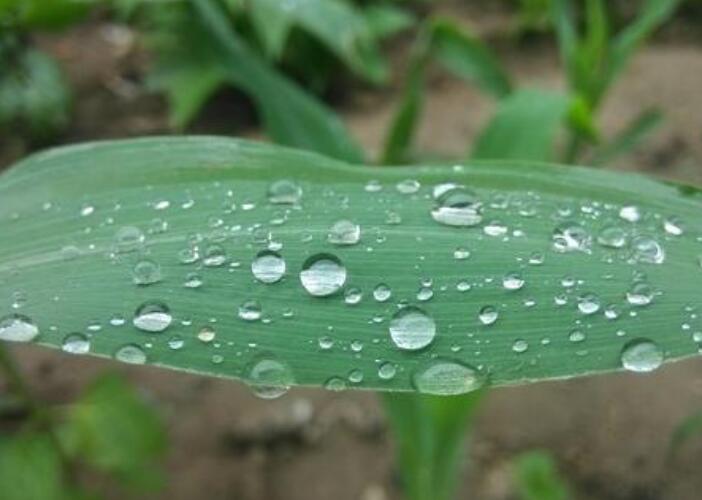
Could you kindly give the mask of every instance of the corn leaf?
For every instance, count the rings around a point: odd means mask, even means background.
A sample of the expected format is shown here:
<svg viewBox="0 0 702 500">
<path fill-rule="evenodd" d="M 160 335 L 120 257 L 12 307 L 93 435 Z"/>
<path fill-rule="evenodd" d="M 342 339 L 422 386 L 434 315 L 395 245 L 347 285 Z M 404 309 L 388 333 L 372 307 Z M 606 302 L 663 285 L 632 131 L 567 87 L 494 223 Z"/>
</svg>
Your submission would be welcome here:
<svg viewBox="0 0 702 500">
<path fill-rule="evenodd" d="M 547 161 L 552 160 L 557 130 L 563 125 L 568 106 L 567 96 L 552 92 L 533 89 L 525 89 L 516 92 L 500 102 L 493 118 L 481 133 L 473 147 L 472 155 L 473 159 L 501 159 Z"/>
<path fill-rule="evenodd" d="M 258 386 L 318 385 L 457 395 L 487 384 L 502 385 L 621 370 L 651 371 L 664 362 L 698 354 L 695 331 L 699 330 L 699 215 L 702 199 L 697 189 L 657 182 L 637 175 L 514 161 L 441 167 L 364 168 L 314 154 L 259 143 L 208 137 L 174 137 L 95 143 L 48 151 L 28 158 L 0 176 L 0 283 L 6 292 L 1 299 L 0 340 L 32 341 L 48 347 L 242 380 Z"/>
</svg>

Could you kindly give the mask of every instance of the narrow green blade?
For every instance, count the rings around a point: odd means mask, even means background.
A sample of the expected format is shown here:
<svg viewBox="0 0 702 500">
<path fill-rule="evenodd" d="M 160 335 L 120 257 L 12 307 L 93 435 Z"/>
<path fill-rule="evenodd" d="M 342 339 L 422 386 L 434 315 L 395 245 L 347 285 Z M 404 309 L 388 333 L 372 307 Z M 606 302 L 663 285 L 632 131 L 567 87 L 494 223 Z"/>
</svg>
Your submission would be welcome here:
<svg viewBox="0 0 702 500">
<path fill-rule="evenodd" d="M 638 371 L 654 370 L 661 362 L 697 354 L 700 329 L 700 194 L 696 189 L 665 184 L 637 176 L 579 168 L 508 162 L 446 167 L 363 168 L 309 153 L 252 142 L 208 137 L 176 137 L 87 144 L 36 154 L 0 176 L 0 283 L 5 292 L 0 303 L 0 339 L 34 341 L 47 346 L 224 377 L 238 378 L 262 385 L 304 384 L 457 394 L 477 388 L 485 382 L 501 385 L 627 369 Z M 352 223 L 333 226 L 342 219 L 359 225 L 360 240 Z"/>
</svg>

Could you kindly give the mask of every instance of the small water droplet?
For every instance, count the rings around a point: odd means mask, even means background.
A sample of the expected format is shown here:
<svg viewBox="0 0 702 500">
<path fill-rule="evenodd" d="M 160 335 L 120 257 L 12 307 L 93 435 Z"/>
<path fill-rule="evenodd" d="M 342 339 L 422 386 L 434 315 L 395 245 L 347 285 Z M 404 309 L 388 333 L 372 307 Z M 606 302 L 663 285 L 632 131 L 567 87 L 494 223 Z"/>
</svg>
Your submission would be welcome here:
<svg viewBox="0 0 702 500">
<path fill-rule="evenodd" d="M 576 251 L 589 252 L 591 238 L 587 230 L 580 225 L 574 222 L 566 222 L 557 226 L 554 230 L 552 238 L 553 249 L 557 252 L 563 253 Z"/>
<path fill-rule="evenodd" d="M 655 264 L 662 264 L 665 260 L 665 252 L 662 246 L 654 238 L 647 236 L 639 236 L 633 240 L 632 245 L 633 254 L 632 255 L 632 261 Z"/>
<path fill-rule="evenodd" d="M 345 303 L 351 305 L 355 305 L 361 302 L 363 296 L 362 291 L 358 288 L 353 287 L 348 289 L 347 289 L 345 293 L 344 298 Z"/>
<path fill-rule="evenodd" d="M 507 290 L 518 290 L 522 288 L 525 282 L 521 275 L 517 273 L 509 273 L 503 277 L 503 287 Z"/>
<path fill-rule="evenodd" d="M 141 365 L 145 363 L 147 359 L 146 353 L 144 351 L 141 347 L 135 344 L 129 344 L 119 347 L 114 355 L 115 359 L 122 362 L 132 364 Z"/>
<path fill-rule="evenodd" d="M 437 204 L 431 211 L 432 218 L 436 221 L 444 225 L 469 227 L 479 225 L 482 220 L 482 204 L 476 194 L 462 187 L 458 186 L 446 191 L 439 196 L 437 200 Z"/>
<path fill-rule="evenodd" d="M 528 347 L 528 342 L 522 339 L 519 339 L 514 341 L 512 348 L 513 352 L 518 353 L 523 353 L 527 351 L 529 346 Z"/>
<path fill-rule="evenodd" d="M 663 225 L 665 232 L 671 235 L 676 236 L 681 236 L 684 232 L 684 228 L 681 220 L 676 217 L 672 216 L 664 219 Z"/>
<path fill-rule="evenodd" d="M 164 303 L 156 301 L 146 302 L 139 306 L 135 312 L 133 320 L 134 326 L 143 331 L 154 333 L 158 333 L 167 329 L 170 325 L 172 321 L 172 317 L 169 309 Z"/>
<path fill-rule="evenodd" d="M 187 288 L 194 289 L 199 288 L 203 285 L 204 281 L 200 274 L 193 272 L 187 274 L 183 283 L 183 286 Z"/>
<path fill-rule="evenodd" d="M 414 375 L 412 380 L 415 387 L 420 393 L 446 396 L 464 394 L 478 389 L 484 385 L 484 378 L 479 371 L 467 365 L 445 360 L 436 360 L 424 368 L 417 371 Z"/>
<path fill-rule="evenodd" d="M 240 305 L 238 312 L 239 317 L 244 320 L 249 321 L 256 321 L 261 319 L 262 313 L 262 308 L 260 303 L 256 300 L 247 300 Z"/>
<path fill-rule="evenodd" d="M 466 249 L 463 247 L 459 247 L 454 250 L 454 251 L 453 255 L 456 260 L 464 260 L 470 257 L 470 251 Z"/>
<path fill-rule="evenodd" d="M 651 303 L 654 298 L 654 290 L 648 283 L 642 282 L 638 282 L 633 284 L 626 294 L 627 302 L 632 305 L 637 306 L 645 306 Z"/>
<path fill-rule="evenodd" d="M 619 212 L 619 216 L 623 219 L 629 222 L 638 222 L 641 218 L 641 211 L 637 206 L 629 205 L 621 208 Z"/>
<path fill-rule="evenodd" d="M 265 250 L 258 253 L 251 265 L 252 272 L 255 278 L 263 283 L 269 284 L 277 282 L 281 280 L 285 274 L 286 268 L 285 260 L 277 253 L 269 250 Z"/>
<path fill-rule="evenodd" d="M 293 378 L 290 370 L 286 365 L 279 361 L 271 358 L 265 358 L 259 360 L 253 364 L 249 371 L 249 378 L 248 382 L 255 395 L 264 399 L 273 399 L 281 396 L 288 392 L 293 382 Z"/>
<path fill-rule="evenodd" d="M 603 228 L 597 236 L 597 242 L 604 247 L 615 248 L 622 248 L 626 246 L 627 242 L 627 234 L 625 230 L 618 226 L 611 225 Z"/>
<path fill-rule="evenodd" d="M 580 330 L 572 330 L 569 334 L 568 338 L 571 342 L 576 343 L 584 341 L 586 339 L 586 335 Z"/>
<path fill-rule="evenodd" d="M 72 333 L 64 337 L 61 348 L 65 352 L 73 354 L 87 354 L 90 350 L 90 340 L 84 335 L 80 333 Z"/>
<path fill-rule="evenodd" d="M 494 324 L 497 320 L 499 316 L 498 310 L 494 307 L 489 305 L 483 307 L 479 312 L 479 319 L 482 324 L 486 325 L 490 325 Z"/>
<path fill-rule="evenodd" d="M 139 228 L 132 226 L 126 226 L 121 228 L 116 232 L 115 239 L 116 251 L 120 253 L 126 253 L 135 251 L 141 247 L 145 240 L 145 237 L 143 233 Z"/>
<path fill-rule="evenodd" d="M 420 189 L 421 185 L 419 181 L 412 179 L 407 179 L 397 183 L 396 186 L 397 190 L 402 194 L 414 194 Z"/>
<path fill-rule="evenodd" d="M 346 246 L 350 245 L 354 245 L 359 242 L 361 233 L 361 227 L 353 222 L 348 220 L 339 220 L 332 225 L 328 234 L 328 241 L 333 244 Z"/>
<path fill-rule="evenodd" d="M 394 378 L 396 374 L 397 369 L 394 363 L 388 362 L 382 362 L 378 368 L 378 377 L 382 380 L 390 380 Z"/>
<path fill-rule="evenodd" d="M 204 326 L 198 331 L 197 336 L 198 340 L 204 343 L 209 343 L 215 340 L 216 336 L 216 332 L 213 328 L 208 326 Z"/>
<path fill-rule="evenodd" d="M 592 293 L 586 293 L 578 298 L 578 310 L 582 313 L 588 315 L 596 313 L 600 309 L 601 305 L 600 300 L 598 296 Z"/>
<path fill-rule="evenodd" d="M 390 287 L 384 283 L 380 283 L 374 288 L 373 295 L 374 299 L 379 302 L 384 302 L 390 299 L 392 295 L 392 291 Z"/>
<path fill-rule="evenodd" d="M 138 285 L 144 286 L 156 283 L 162 280 L 160 267 L 158 263 L 152 260 L 144 259 L 136 263 L 132 272 L 133 282 Z"/>
<path fill-rule="evenodd" d="M 291 180 L 284 179 L 273 182 L 269 187 L 268 192 L 268 199 L 273 204 L 296 204 L 300 202 L 302 195 L 302 188 L 293 181 Z"/>
<path fill-rule="evenodd" d="M 218 267 L 223 265 L 227 262 L 227 257 L 225 249 L 219 245 L 213 244 L 206 248 L 203 260 L 203 264 L 208 267 Z"/>
</svg>

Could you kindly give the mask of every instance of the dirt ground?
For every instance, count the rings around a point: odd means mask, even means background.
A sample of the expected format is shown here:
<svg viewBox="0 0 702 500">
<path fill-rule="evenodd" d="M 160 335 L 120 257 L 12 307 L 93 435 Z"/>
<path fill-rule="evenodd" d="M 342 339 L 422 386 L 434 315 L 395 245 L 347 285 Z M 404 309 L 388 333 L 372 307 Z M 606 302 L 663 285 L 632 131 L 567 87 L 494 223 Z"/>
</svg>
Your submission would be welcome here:
<svg viewBox="0 0 702 500">
<path fill-rule="evenodd" d="M 36 392 L 51 402 L 67 402 L 95 375 L 108 368 L 122 372 L 156 402 L 168 424 L 172 444 L 167 463 L 168 487 L 158 498 L 177 500 L 204 498 L 212 500 L 388 500 L 400 498 L 390 439 L 377 399 L 372 393 L 328 393 L 321 390 L 293 390 L 284 398 L 271 402 L 258 400 L 241 384 L 142 367 L 129 367 L 101 360 L 81 359 L 30 347 L 14 349 Z M 551 449 L 580 500 L 695 500 L 701 497 L 702 481 L 698 465 L 702 459 L 702 438 L 687 443 L 675 459 L 667 462 L 665 454 L 671 430 L 685 416 L 702 409 L 702 362 L 693 360 L 667 366 L 650 375 L 614 375 L 496 390 L 489 394 L 478 416 L 462 479 L 460 499 L 514 500 L 509 460 L 519 452 L 535 448 Z M 618 163 L 616 168 L 641 170 L 665 178 L 702 184 L 702 32 L 682 28 L 682 36 L 672 27 L 637 56 L 606 103 L 602 116 L 607 131 L 616 131 L 645 106 L 659 106 L 665 113 L 665 125 L 647 144 Z M 120 28 L 94 22 L 68 33 L 42 41 L 62 62 L 76 90 L 74 121 L 62 142 L 167 132 L 164 101 L 145 90 L 139 81 L 143 61 L 129 54 L 131 35 Z M 419 147 L 443 154 L 458 155 L 467 150 L 470 140 L 489 116 L 492 104 L 474 89 L 436 70 L 431 76 Z M 499 37 L 505 24 L 498 13 L 468 8 L 459 11 L 466 21 L 496 40 L 502 59 L 521 84 L 561 89 L 564 85 L 553 46 L 541 39 L 517 46 Z M 398 98 L 396 84 L 388 90 L 357 88 L 339 105 L 349 127 L 370 152 L 377 152 Z M 230 93 L 217 97 L 217 114 L 207 110 L 192 130 L 233 135 L 258 136 L 247 112 Z M 0 137 L 0 167 L 27 152 L 20 140 Z M 393 44 L 399 73 L 407 42 Z M 243 114 L 233 123 L 221 117 Z"/>
</svg>

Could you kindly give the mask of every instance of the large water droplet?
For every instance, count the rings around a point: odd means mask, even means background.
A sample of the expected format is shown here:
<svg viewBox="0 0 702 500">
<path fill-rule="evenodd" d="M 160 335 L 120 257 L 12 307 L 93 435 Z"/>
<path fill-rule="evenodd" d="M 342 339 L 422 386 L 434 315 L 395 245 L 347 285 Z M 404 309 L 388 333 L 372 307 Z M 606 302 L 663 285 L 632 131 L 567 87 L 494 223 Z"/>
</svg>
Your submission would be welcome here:
<svg viewBox="0 0 702 500">
<path fill-rule="evenodd" d="M 436 334 L 436 326 L 434 320 L 422 310 L 413 306 L 409 306 L 398 311 L 393 317 L 389 325 L 389 330 L 391 338 L 397 347 L 407 350 L 416 350 L 421 349 L 429 345 L 433 340 Z"/>
<path fill-rule="evenodd" d="M 333 244 L 338 245 L 353 245 L 359 242 L 361 233 L 361 229 L 359 225 L 349 220 L 339 220 L 332 225 L 328 234 L 328 241 Z"/>
<path fill-rule="evenodd" d="M 172 321 L 172 317 L 169 309 L 164 303 L 156 301 L 150 301 L 139 306 L 136 311 L 133 320 L 134 326 L 143 331 L 154 333 L 158 333 L 167 329 L 170 325 Z"/>
<path fill-rule="evenodd" d="M 289 389 L 293 382 L 293 378 L 290 370 L 286 365 L 275 359 L 269 358 L 264 358 L 253 364 L 249 372 L 249 383 L 255 395 L 264 399 L 272 399 L 277 398 L 285 394 Z"/>
<path fill-rule="evenodd" d="M 621 362 L 623 367 L 627 370 L 641 373 L 654 371 L 663 363 L 664 357 L 663 351 L 653 342 L 647 339 L 635 339 L 624 346 L 621 355 Z"/>
<path fill-rule="evenodd" d="M 18 314 L 12 314 L 3 317 L 0 321 L 0 340 L 16 342 L 28 342 L 34 339 L 39 334 L 39 330 L 35 324 L 26 316 Z"/>
<path fill-rule="evenodd" d="M 347 271 L 343 264 L 336 256 L 330 254 L 320 253 L 309 258 L 304 262 L 300 275 L 300 281 L 307 292 L 314 296 L 320 297 L 332 295 L 337 292 L 344 286 L 347 276 Z"/>
<path fill-rule="evenodd" d="M 251 266 L 252 272 L 255 278 L 264 283 L 270 284 L 281 280 L 285 273 L 286 269 L 286 265 L 285 260 L 277 253 L 269 250 L 265 250 L 258 253 Z"/>
<path fill-rule="evenodd" d="M 446 191 L 438 197 L 437 204 L 431 211 L 432 218 L 439 223 L 451 226 L 475 226 L 481 223 L 482 219 L 482 203 L 475 193 L 459 186 L 457 186 Z"/>
<path fill-rule="evenodd" d="M 424 368 L 416 372 L 413 377 L 413 382 L 416 389 L 421 393 L 446 396 L 464 394 L 478 389 L 484 385 L 484 378 L 479 371 L 469 366 L 461 364 L 456 362 L 443 360 L 436 360 Z"/>
<path fill-rule="evenodd" d="M 274 204 L 298 204 L 302 196 L 302 188 L 293 181 L 284 179 L 273 182 L 269 187 L 268 194 L 269 201 Z"/>
</svg>

